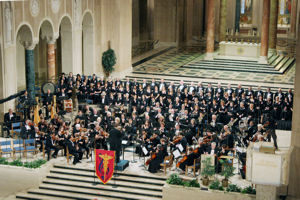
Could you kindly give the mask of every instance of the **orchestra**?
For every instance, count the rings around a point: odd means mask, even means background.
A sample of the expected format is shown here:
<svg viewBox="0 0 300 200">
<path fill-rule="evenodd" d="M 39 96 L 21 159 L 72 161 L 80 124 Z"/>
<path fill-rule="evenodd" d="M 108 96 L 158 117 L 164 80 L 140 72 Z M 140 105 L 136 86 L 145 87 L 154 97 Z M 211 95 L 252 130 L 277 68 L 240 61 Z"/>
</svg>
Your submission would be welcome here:
<svg viewBox="0 0 300 200">
<path fill-rule="evenodd" d="M 87 159 L 95 148 L 116 150 L 116 160 L 119 162 L 122 149 L 120 148 L 122 140 L 127 140 L 131 144 L 136 144 L 136 153 L 142 157 L 146 157 L 145 164 L 150 172 L 156 173 L 165 157 L 179 149 L 181 155 L 177 161 L 176 167 L 184 171 L 186 167 L 193 164 L 194 160 L 198 158 L 203 154 L 214 155 L 217 162 L 218 157 L 234 150 L 239 137 L 244 146 L 248 146 L 250 142 L 268 140 L 272 137 L 277 149 L 275 129 L 278 120 L 291 120 L 293 94 L 291 90 L 285 93 L 280 90 L 273 94 L 269 89 L 265 92 L 259 88 L 256 92 L 250 87 L 244 90 L 241 84 L 235 89 L 229 85 L 224 89 L 220 84 L 215 88 L 210 84 L 205 88 L 202 83 L 187 85 L 182 81 L 176 88 L 174 83 L 167 84 L 163 79 L 159 82 L 153 80 L 149 83 L 145 80 L 141 83 L 127 79 L 123 81 L 119 79 L 113 80 L 99 79 L 94 75 L 90 78 L 77 75 L 75 80 L 61 75 L 56 93 L 51 94 L 49 90 L 42 101 L 45 107 L 46 117 L 41 117 L 40 121 L 35 128 L 27 116 L 21 132 L 21 138 L 36 138 L 37 143 L 42 146 L 45 140 L 45 148 L 49 161 L 51 150 L 55 152 L 51 155 L 54 159 L 60 150 L 64 151 L 65 157 L 67 150 L 75 157 L 73 164 L 79 163 L 85 153 Z M 83 106 L 79 105 L 77 115 L 69 122 L 64 119 L 64 113 L 54 114 L 51 120 L 48 105 L 53 105 L 53 95 L 63 96 L 65 98 L 72 98 L 72 89 L 76 89 L 77 102 L 84 102 L 89 98 L 97 107 L 87 105 Z M 5 117 L 10 124 L 10 119 L 15 117 L 11 111 Z M 62 104 L 62 100 L 58 98 L 56 104 Z"/>
</svg>

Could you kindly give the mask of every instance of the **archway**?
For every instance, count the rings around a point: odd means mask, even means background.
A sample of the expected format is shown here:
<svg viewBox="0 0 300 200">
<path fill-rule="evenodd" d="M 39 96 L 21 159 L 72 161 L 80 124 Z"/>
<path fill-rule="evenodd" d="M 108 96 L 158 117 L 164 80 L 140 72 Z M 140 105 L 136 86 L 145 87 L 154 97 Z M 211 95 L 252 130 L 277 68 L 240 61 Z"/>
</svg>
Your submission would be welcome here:
<svg viewBox="0 0 300 200">
<path fill-rule="evenodd" d="M 57 71 L 59 74 L 63 72 L 68 73 L 73 71 L 73 62 L 72 39 L 72 26 L 70 18 L 66 16 L 62 18 L 60 25 L 60 34 L 58 39 L 57 40 L 57 50 L 56 54 L 57 64 Z"/>
<path fill-rule="evenodd" d="M 35 73 L 36 83 L 40 83 L 41 84 L 45 82 L 46 80 L 50 80 L 52 78 L 51 76 L 55 75 L 55 67 L 54 69 L 54 73 L 51 74 L 51 70 L 49 73 L 49 69 L 51 68 L 48 63 L 48 48 L 50 48 L 55 51 L 55 42 L 53 39 L 53 34 L 54 36 L 52 24 L 47 20 L 46 20 L 44 21 L 43 21 L 40 27 L 39 34 L 39 43 L 36 45 L 35 50 Z M 53 64 L 55 65 L 55 59 L 54 62 Z"/>
<path fill-rule="evenodd" d="M 0 85 L 1 83 L 0 88 L 0 99 L 3 99 L 4 97 L 4 79 L 3 75 L 2 62 L 2 50 L 1 41 L 0 43 L 0 77 L 1 81 Z M 0 104 L 0 113 L 2 113 L 3 115 L 4 111 L 4 104 Z M 3 118 L 0 119 L 3 120 Z M 1 116 L 3 116 L 2 114 Z"/>
<path fill-rule="evenodd" d="M 94 69 L 94 35 L 93 20 L 92 16 L 88 11 L 84 16 L 82 24 L 82 28 L 83 32 L 82 37 L 82 46 L 83 50 L 82 53 L 82 70 L 83 74 L 88 75 L 89 75 L 93 74 L 95 70 Z"/>
<path fill-rule="evenodd" d="M 25 24 L 18 29 L 17 33 L 16 52 L 16 64 L 17 72 L 16 76 L 17 82 L 17 90 L 20 91 L 25 89 L 26 87 L 26 75 L 25 50 L 25 46 L 29 46 L 32 45 L 33 39 L 31 30 L 29 26 Z"/>
</svg>

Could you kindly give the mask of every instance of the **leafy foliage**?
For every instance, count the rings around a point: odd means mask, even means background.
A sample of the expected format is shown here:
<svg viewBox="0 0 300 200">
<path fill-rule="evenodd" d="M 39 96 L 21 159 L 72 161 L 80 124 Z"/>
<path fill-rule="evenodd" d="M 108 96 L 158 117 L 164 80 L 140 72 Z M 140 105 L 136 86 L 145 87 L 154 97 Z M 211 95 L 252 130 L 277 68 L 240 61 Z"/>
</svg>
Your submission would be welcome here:
<svg viewBox="0 0 300 200">
<path fill-rule="evenodd" d="M 256 189 L 251 187 L 252 186 L 249 186 L 245 188 L 242 190 L 242 193 L 247 194 L 256 194 Z"/>
<path fill-rule="evenodd" d="M 219 190 L 223 191 L 224 189 L 221 184 L 219 180 L 217 180 L 213 181 L 210 185 L 209 188 L 213 190 Z"/>
<path fill-rule="evenodd" d="M 228 179 L 234 175 L 234 173 L 235 167 L 232 166 L 227 163 L 228 161 L 229 160 L 224 160 L 220 159 L 220 163 L 222 164 L 223 168 L 222 172 L 220 173 L 223 177 L 224 175 L 224 178 L 228 180 Z"/>
<path fill-rule="evenodd" d="M 167 179 L 167 183 L 173 185 L 179 185 L 187 187 L 198 187 L 199 189 L 200 185 L 197 181 L 198 180 L 194 179 L 190 181 L 184 181 L 177 175 L 179 174 L 171 174 L 169 178 Z"/>
<path fill-rule="evenodd" d="M 183 180 L 177 175 L 179 174 L 174 174 L 176 173 L 172 174 L 171 174 L 169 178 L 168 177 L 167 181 L 168 184 L 177 185 L 183 185 Z"/>
<path fill-rule="evenodd" d="M 19 159 L 17 159 L 9 163 L 9 165 L 16 166 L 23 166 L 23 162 Z"/>
<path fill-rule="evenodd" d="M 215 168 L 211 163 L 211 158 L 209 157 L 207 158 L 206 159 L 202 161 L 203 167 L 203 169 L 201 173 L 202 176 L 205 177 L 213 176 L 215 173 Z"/>
<path fill-rule="evenodd" d="M 116 63 L 116 58 L 114 50 L 110 49 L 109 49 L 103 53 L 102 58 L 102 64 L 104 68 L 104 71 L 108 73 L 110 73 L 115 70 L 114 69 L 113 67 Z"/>
<path fill-rule="evenodd" d="M 23 166 L 29 168 L 35 168 L 33 169 L 38 168 L 42 165 L 46 163 L 46 160 L 42 159 L 40 159 L 30 162 L 25 162 Z"/>
<path fill-rule="evenodd" d="M 11 162 L 8 162 L 6 158 L 0 158 L 0 164 L 6 165 L 17 166 L 23 166 L 27 168 L 38 168 L 40 167 L 47 162 L 47 161 L 43 159 L 39 159 L 34 161 L 28 162 L 24 162 L 24 163 L 19 159 L 15 160 Z"/>
<path fill-rule="evenodd" d="M 0 164 L 7 165 L 10 163 L 6 160 L 7 159 L 3 157 L 1 158 L 0 159 Z"/>
<path fill-rule="evenodd" d="M 229 192 L 241 192 L 241 188 L 239 187 L 235 184 L 229 184 L 226 191 Z"/>
</svg>

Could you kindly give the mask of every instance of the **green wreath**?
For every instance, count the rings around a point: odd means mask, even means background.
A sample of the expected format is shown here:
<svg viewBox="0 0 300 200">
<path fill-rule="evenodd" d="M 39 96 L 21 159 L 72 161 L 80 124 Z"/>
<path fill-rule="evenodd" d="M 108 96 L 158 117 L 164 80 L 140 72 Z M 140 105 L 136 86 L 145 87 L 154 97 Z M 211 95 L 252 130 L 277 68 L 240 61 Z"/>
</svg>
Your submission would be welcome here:
<svg viewBox="0 0 300 200">
<path fill-rule="evenodd" d="M 113 67 L 116 63 L 116 58 L 114 50 L 110 49 L 106 50 L 108 51 L 103 52 L 102 59 L 102 64 L 104 68 L 104 71 L 108 73 L 110 73 L 114 71 L 114 67 Z"/>
</svg>

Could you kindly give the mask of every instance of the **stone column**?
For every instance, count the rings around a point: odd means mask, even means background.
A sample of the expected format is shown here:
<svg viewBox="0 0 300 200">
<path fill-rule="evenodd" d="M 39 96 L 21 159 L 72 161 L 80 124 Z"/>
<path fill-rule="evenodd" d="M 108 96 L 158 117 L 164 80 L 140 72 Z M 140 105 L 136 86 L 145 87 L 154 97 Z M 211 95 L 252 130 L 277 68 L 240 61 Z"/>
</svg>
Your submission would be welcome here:
<svg viewBox="0 0 300 200">
<path fill-rule="evenodd" d="M 239 32 L 240 27 L 239 29 L 240 18 L 241 6 L 240 0 L 236 0 L 236 4 L 235 19 L 235 28 L 234 32 L 237 31 Z"/>
<path fill-rule="evenodd" d="M 225 40 L 226 34 L 226 29 L 227 25 L 226 27 L 227 15 L 227 0 L 221 0 L 220 3 L 220 18 L 219 22 L 220 20 L 219 33 L 219 40 L 220 42 Z"/>
<path fill-rule="evenodd" d="M 300 118 L 300 79 L 295 78 L 294 87 L 294 94 L 293 115 L 292 128 L 291 141 L 291 145 L 293 149 L 293 150 L 290 161 L 289 168 L 289 176 L 288 193 L 289 197 L 294 197 L 290 199 L 300 199 L 299 181 L 300 179 L 300 124 L 299 122 Z M 296 52 L 296 72 L 295 77 L 300 77 L 300 51 L 297 49 L 300 49 L 300 42 L 298 38 L 297 42 L 296 47 L 297 51 Z M 298 37 L 299 39 L 300 37 L 300 28 L 299 26 L 297 30 Z"/>
<path fill-rule="evenodd" d="M 297 19 L 297 8 L 298 10 L 297 6 L 298 8 L 297 2 L 299 1 L 295 0 L 292 0 L 291 15 L 290 30 L 290 34 L 291 32 L 292 36 L 295 36 L 296 29 Z"/>
<path fill-rule="evenodd" d="M 214 36 L 215 18 L 214 14 L 215 6 L 215 0 L 210 0 L 206 3 L 208 3 L 208 7 L 207 12 L 208 12 L 207 17 L 207 33 L 206 50 L 206 55 L 205 59 L 208 60 L 213 60 L 214 46 Z"/>
<path fill-rule="evenodd" d="M 54 82 L 56 73 L 55 72 L 55 60 L 56 62 L 55 55 L 55 41 L 52 40 L 47 43 L 47 55 L 48 71 L 48 80 L 52 82 Z"/>
<path fill-rule="evenodd" d="M 31 100 L 34 100 L 35 98 L 35 77 L 34 60 L 34 48 L 32 47 L 25 47 L 25 58 L 26 76 L 26 89 L 28 93 L 28 95 Z"/>
<path fill-rule="evenodd" d="M 269 53 L 271 54 L 275 54 L 276 52 L 277 34 L 278 15 L 278 0 L 271 0 L 270 11 L 270 17 L 269 34 Z"/>
<path fill-rule="evenodd" d="M 261 46 L 259 63 L 262 63 L 267 64 L 268 62 L 267 55 L 268 57 L 268 49 L 269 31 L 270 11 L 270 0 L 264 0 L 263 3 L 263 12 L 262 23 L 261 40 Z"/>
</svg>

